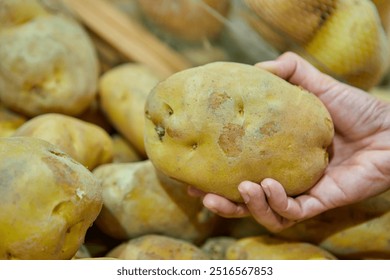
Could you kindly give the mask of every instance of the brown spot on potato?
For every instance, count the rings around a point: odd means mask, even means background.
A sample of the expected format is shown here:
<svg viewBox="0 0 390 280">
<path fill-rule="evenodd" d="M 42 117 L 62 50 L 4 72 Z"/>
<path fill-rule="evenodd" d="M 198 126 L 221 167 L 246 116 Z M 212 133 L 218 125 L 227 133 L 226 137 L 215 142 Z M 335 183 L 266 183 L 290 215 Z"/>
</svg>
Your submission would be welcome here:
<svg viewBox="0 0 390 280">
<path fill-rule="evenodd" d="M 213 92 L 209 97 L 209 107 L 214 110 L 219 108 L 222 104 L 231 98 L 229 95 L 224 92 Z"/>
<path fill-rule="evenodd" d="M 72 188 L 76 183 L 79 177 L 79 176 L 75 170 L 74 170 L 66 164 L 53 157 L 48 156 L 46 157 L 42 157 L 41 159 L 48 167 L 51 171 L 52 173 L 52 177 L 55 179 L 56 185 L 61 186 L 66 193 L 74 195 L 73 194 L 75 193 L 73 188 Z"/>
<path fill-rule="evenodd" d="M 276 123 L 272 121 L 265 124 L 259 129 L 261 134 L 264 135 L 268 136 L 272 136 L 273 135 L 279 131 L 279 129 Z"/>
<path fill-rule="evenodd" d="M 161 125 L 160 124 L 155 126 L 155 130 L 157 134 L 160 141 L 162 141 L 162 140 L 165 135 L 165 128 Z"/>
<path fill-rule="evenodd" d="M 244 106 L 242 102 L 241 100 L 241 102 L 237 102 L 237 108 L 238 108 L 237 110 L 239 115 L 242 116 L 244 115 Z"/>
<path fill-rule="evenodd" d="M 176 138 L 178 139 L 183 138 L 183 134 L 181 130 L 180 129 L 176 129 L 168 126 L 165 130 L 167 135 L 168 135 L 172 138 Z"/>
<path fill-rule="evenodd" d="M 243 136 L 245 135 L 245 131 L 243 127 L 242 126 L 237 124 L 229 123 L 223 127 L 222 133 L 220 135 L 218 142 L 219 145 L 226 155 L 230 157 L 237 157 L 242 151 Z"/>
</svg>

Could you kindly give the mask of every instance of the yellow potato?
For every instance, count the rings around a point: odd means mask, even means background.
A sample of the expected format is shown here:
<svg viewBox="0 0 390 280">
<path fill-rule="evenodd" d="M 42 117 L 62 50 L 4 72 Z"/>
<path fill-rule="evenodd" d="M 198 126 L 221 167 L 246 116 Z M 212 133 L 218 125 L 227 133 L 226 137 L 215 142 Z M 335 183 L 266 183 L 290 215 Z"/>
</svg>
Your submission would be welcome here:
<svg viewBox="0 0 390 280">
<path fill-rule="evenodd" d="M 328 155 L 326 150 L 333 138 L 333 123 L 327 109 L 317 97 L 301 88 L 293 85 L 266 71 L 254 66 L 230 62 L 216 62 L 185 70 L 171 76 L 157 85 L 149 95 L 145 108 L 146 121 L 145 132 L 145 147 L 149 158 L 157 168 L 170 177 L 194 186 L 204 191 L 220 194 L 234 201 L 243 201 L 237 189 L 238 184 L 244 180 L 259 182 L 265 178 L 273 178 L 281 182 L 289 195 L 295 195 L 303 192 L 313 186 L 322 175 L 328 163 Z"/>
<path fill-rule="evenodd" d="M 102 109 L 112 124 L 137 150 L 141 155 L 145 156 L 144 143 L 144 107 L 147 96 L 152 88 L 160 81 L 158 75 L 146 66 L 138 63 L 128 63 L 113 68 L 105 73 L 99 80 L 99 88 L 100 104 Z"/>
<path fill-rule="evenodd" d="M 281 239 L 264 235 L 244 238 L 238 240 L 227 248 L 226 257 L 229 260 L 289 260 L 326 260 L 337 259 L 333 255 L 324 249 L 309 243 L 288 241 Z"/>
<path fill-rule="evenodd" d="M 210 259 L 215 260 L 225 260 L 226 258 L 226 251 L 228 247 L 236 242 L 236 239 L 232 237 L 228 236 L 219 236 L 215 237 L 211 237 L 207 239 L 201 247 L 202 250 L 208 255 Z"/>
<path fill-rule="evenodd" d="M 53 112 L 71 115 L 77 115 L 83 112 L 94 99 L 96 95 L 98 72 L 98 62 L 95 50 L 89 37 L 80 24 L 74 20 L 64 16 L 45 13 L 36 1 L 24 1 L 2 0 L 1 4 L 5 6 L 0 15 L 0 100 L 8 107 L 29 116 L 34 116 L 45 113 Z"/>
<path fill-rule="evenodd" d="M 100 182 L 94 177 L 90 171 L 54 146 L 46 141 L 31 137 L 1 137 L 0 143 L 0 259 L 71 259 L 83 243 L 87 230 L 95 220 L 102 207 L 102 195 Z"/>
<path fill-rule="evenodd" d="M 14 133 L 16 129 L 26 122 L 27 118 L 22 115 L 12 111 L 7 108 L 0 103 L 0 137 L 5 137 L 10 136 Z"/>
<path fill-rule="evenodd" d="M 276 0 L 272 1 L 264 0 L 245 0 L 246 4 L 258 15 L 259 19 L 258 24 L 261 23 L 264 28 L 270 28 L 277 36 L 281 36 L 285 40 L 291 39 L 295 44 L 302 44 L 308 42 L 315 34 L 318 29 L 326 19 L 334 6 L 334 0 Z"/>
<path fill-rule="evenodd" d="M 208 259 L 207 254 L 203 252 L 200 248 L 187 241 L 161 235 L 149 234 L 151 235 L 144 235 L 121 244 L 116 247 L 105 256 L 110 257 L 129 260 L 203 260 Z"/>
<path fill-rule="evenodd" d="M 113 157 L 113 144 L 111 138 L 104 129 L 98 126 L 73 117 L 64 115 L 51 113 L 38 116 L 31 119 L 18 128 L 12 136 L 26 136 L 39 138 L 47 141 L 55 145 L 76 160 L 91 170 L 97 166 L 106 163 L 111 162 Z"/>
<path fill-rule="evenodd" d="M 336 7 L 321 27 L 316 33 L 314 38 L 304 46 L 304 51 L 302 55 L 312 59 L 312 63 L 322 70 L 353 85 L 367 90 L 378 84 L 384 75 L 388 68 L 390 55 L 389 48 L 389 42 L 383 27 L 377 10 L 372 1 L 366 0 L 338 0 Z"/>
<path fill-rule="evenodd" d="M 113 144 L 113 158 L 112 162 L 115 163 L 123 163 L 134 162 L 143 160 L 134 147 L 125 139 L 120 135 L 118 134 L 113 134 L 111 137 Z"/>
<path fill-rule="evenodd" d="M 281 238 L 298 241 L 310 242 L 324 248 L 340 258 L 390 258 L 390 252 L 389 236 L 390 226 L 390 190 L 382 194 L 355 204 L 331 210 L 320 215 L 300 223 L 277 234 Z"/>
<path fill-rule="evenodd" d="M 102 181 L 104 206 L 96 222 L 101 231 L 112 237 L 123 240 L 143 235 L 156 233 L 196 242 L 200 241 L 207 237 L 213 229 L 215 216 L 205 209 L 200 200 L 188 196 L 186 187 L 157 173 L 150 161 L 146 160 L 141 162 L 110 164 L 102 165 L 93 171 L 94 175 Z"/>
<path fill-rule="evenodd" d="M 175 39 L 184 40 L 190 42 L 200 42 L 207 39 L 215 39 L 221 32 L 224 26 L 224 22 L 209 10 L 222 16 L 226 17 L 229 11 L 230 5 L 230 1 L 224 0 L 204 0 L 200 1 L 186 0 L 177 1 L 165 0 L 138 0 L 138 3 L 148 22 L 152 23 L 154 27 Z"/>
</svg>

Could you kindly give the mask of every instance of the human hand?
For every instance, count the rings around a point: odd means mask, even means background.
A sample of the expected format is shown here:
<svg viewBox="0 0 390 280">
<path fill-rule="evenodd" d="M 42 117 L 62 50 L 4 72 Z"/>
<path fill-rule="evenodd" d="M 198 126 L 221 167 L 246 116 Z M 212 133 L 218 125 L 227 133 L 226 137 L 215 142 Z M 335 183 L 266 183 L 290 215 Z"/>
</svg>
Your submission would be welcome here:
<svg viewBox="0 0 390 280">
<path fill-rule="evenodd" d="M 245 203 L 238 204 L 216 194 L 206 193 L 192 187 L 188 190 L 190 195 L 203 197 L 203 206 L 220 215 L 227 218 L 242 217 L 252 215 L 255 220 L 272 232 L 277 232 L 289 227 L 300 221 L 310 218 L 333 208 L 351 204 L 376 195 L 390 188 L 390 105 L 384 103 L 357 88 L 344 84 L 321 72 L 296 54 L 288 52 L 273 61 L 262 62 L 255 65 L 273 73 L 293 84 L 298 85 L 313 93 L 324 103 L 332 117 L 335 128 L 335 134 L 330 152 L 330 160 L 322 178 L 310 190 L 296 197 L 288 197 L 282 185 L 271 178 L 267 178 L 259 183 L 245 181 L 239 184 L 238 189 Z"/>
</svg>

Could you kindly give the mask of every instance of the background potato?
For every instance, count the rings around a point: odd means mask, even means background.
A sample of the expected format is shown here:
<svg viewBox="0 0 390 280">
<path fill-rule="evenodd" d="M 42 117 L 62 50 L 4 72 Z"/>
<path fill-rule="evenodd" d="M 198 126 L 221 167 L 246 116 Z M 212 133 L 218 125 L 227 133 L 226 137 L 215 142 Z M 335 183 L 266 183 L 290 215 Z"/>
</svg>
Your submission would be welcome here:
<svg viewBox="0 0 390 280">
<path fill-rule="evenodd" d="M 100 164 L 111 162 L 113 157 L 113 144 L 111 138 L 104 129 L 98 126 L 73 117 L 60 114 L 45 114 L 32 118 L 16 130 L 13 136 L 27 136 L 40 138 L 54 144 L 73 158 L 91 170 Z"/>
<path fill-rule="evenodd" d="M 230 1 L 224 0 L 205 0 L 201 1 L 183 0 L 179 1 L 161 0 L 137 0 L 138 3 L 148 23 L 153 25 L 153 27 L 164 33 L 162 34 L 171 38 L 192 42 L 201 42 L 208 39 L 211 40 L 216 38 L 221 32 L 224 27 L 224 23 L 209 11 L 213 10 L 223 16 L 228 14 L 230 6 Z M 208 6 L 209 10 L 202 5 Z"/>
<path fill-rule="evenodd" d="M 298 241 L 310 242 L 324 248 L 340 258 L 348 259 L 365 258 L 390 258 L 390 252 L 389 236 L 390 226 L 390 190 L 382 194 L 355 204 L 331 210 L 296 225 L 277 234 L 281 238 Z"/>
<path fill-rule="evenodd" d="M 326 149 L 333 139 L 333 124 L 329 113 L 319 99 L 312 94 L 283 80 L 272 74 L 257 67 L 233 62 L 216 62 L 185 70 L 171 76 L 157 85 L 148 97 L 145 109 L 146 120 L 145 133 L 145 146 L 148 157 L 159 170 L 171 177 L 197 187 L 203 191 L 216 193 L 236 201 L 243 201 L 236 187 L 243 179 L 258 182 L 267 177 L 273 178 L 281 182 L 289 195 L 296 195 L 310 188 L 322 175 L 328 163 L 328 155 Z"/>
<path fill-rule="evenodd" d="M 226 236 L 218 236 L 216 237 L 211 237 L 207 239 L 201 247 L 202 250 L 208 255 L 210 259 L 215 260 L 225 260 L 226 258 L 226 251 L 229 247 L 231 245 L 235 243 L 236 239 L 232 237 Z"/>
<path fill-rule="evenodd" d="M 160 79 L 157 74 L 143 64 L 133 63 L 128 63 L 113 68 L 102 75 L 99 81 L 99 89 L 100 103 L 103 110 L 112 124 L 137 150 L 141 155 L 145 156 L 144 139 L 144 108 L 147 96 L 152 88 L 158 83 Z"/>
<path fill-rule="evenodd" d="M 112 162 L 115 163 L 120 163 L 133 162 L 140 161 L 143 159 L 142 158 L 138 153 L 134 147 L 123 137 L 119 134 L 112 134 L 111 137 L 113 144 L 113 158 Z"/>
<path fill-rule="evenodd" d="M 94 177 L 90 171 L 51 144 L 43 140 L 31 137 L 0 137 L 0 241 L 0 259 L 71 259 L 76 253 L 84 240 L 86 232 L 96 218 L 102 206 L 101 187 L 98 180 Z"/>
<path fill-rule="evenodd" d="M 208 259 L 208 255 L 199 248 L 193 244 L 186 241 L 170 237 L 159 235 L 151 234 L 149 235 L 144 235 L 121 244 L 116 247 L 105 256 L 108 257 L 112 257 L 120 259 L 133 260 L 203 260 Z"/>
<path fill-rule="evenodd" d="M 144 161 L 122 164 L 108 164 L 100 166 L 93 171 L 94 175 L 102 181 L 104 206 L 96 222 L 97 226 L 105 233 L 115 238 L 124 240 L 147 234 L 161 234 L 191 241 L 198 242 L 207 237 L 213 229 L 214 221 L 214 216 L 204 208 L 200 200 L 188 196 L 186 187 L 166 177 L 159 177 L 153 165 L 148 159 Z"/>
<path fill-rule="evenodd" d="M 39 114 L 52 112 L 76 115 L 85 110 L 93 100 L 96 94 L 98 71 L 98 63 L 95 50 L 87 34 L 78 22 L 60 15 L 44 14 L 35 1 L 30 1 L 35 3 L 34 9 L 28 9 L 33 4 L 28 1 L 6 1 L 2 0 L 1 5 L 6 7 L 5 13 L 0 15 L 0 100 L 8 107 L 29 116 L 35 116 Z M 28 2 L 27 10 L 24 6 Z"/>
<path fill-rule="evenodd" d="M 248 237 L 237 240 L 237 241 L 229 246 L 226 252 L 226 258 L 230 260 L 251 260 L 255 259 L 272 260 L 307 260 L 320 259 L 324 260 L 329 259 L 336 259 L 331 253 L 319 247 L 309 243 L 287 241 L 285 240 L 265 235 Z"/>
<path fill-rule="evenodd" d="M 10 136 L 14 133 L 16 129 L 26 122 L 27 118 L 22 115 L 12 111 L 7 108 L 0 103 L 0 137 L 5 137 Z"/>
</svg>

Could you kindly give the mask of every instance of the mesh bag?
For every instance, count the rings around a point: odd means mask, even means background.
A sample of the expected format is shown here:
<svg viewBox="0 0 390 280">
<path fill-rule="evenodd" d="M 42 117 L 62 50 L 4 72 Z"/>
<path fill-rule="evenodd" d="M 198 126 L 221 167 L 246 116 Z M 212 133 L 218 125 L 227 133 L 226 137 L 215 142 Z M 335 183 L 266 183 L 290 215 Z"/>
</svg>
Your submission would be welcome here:
<svg viewBox="0 0 390 280">
<path fill-rule="evenodd" d="M 294 0 L 244 0 L 248 10 L 247 19 L 251 26 L 264 38 L 277 49 L 282 52 L 290 50 L 300 54 L 321 70 L 340 80 L 363 89 L 368 89 L 378 84 L 386 73 L 389 63 L 389 37 L 386 33 L 388 30 L 390 5 L 388 0 Z M 379 14 L 379 6 L 382 10 Z"/>
</svg>

